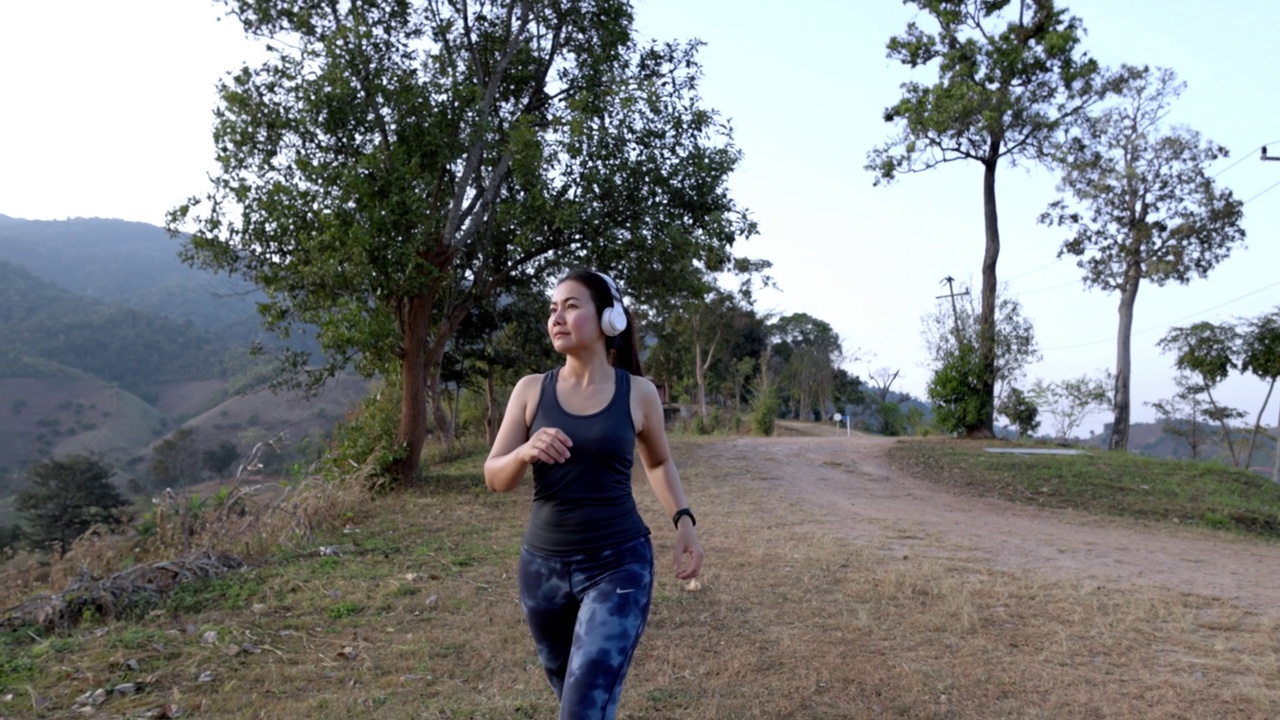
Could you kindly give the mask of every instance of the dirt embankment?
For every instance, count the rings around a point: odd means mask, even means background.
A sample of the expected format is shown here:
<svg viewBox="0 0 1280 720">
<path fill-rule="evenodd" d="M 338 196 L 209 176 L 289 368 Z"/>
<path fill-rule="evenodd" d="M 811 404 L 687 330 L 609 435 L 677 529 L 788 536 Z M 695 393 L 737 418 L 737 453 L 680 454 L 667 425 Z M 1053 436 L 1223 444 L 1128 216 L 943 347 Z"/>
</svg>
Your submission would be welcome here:
<svg viewBox="0 0 1280 720">
<path fill-rule="evenodd" d="M 753 462 L 748 477 L 801 508 L 821 530 L 839 534 L 894 554 L 969 556 L 997 567 L 1071 577 L 1103 586 L 1142 584 L 1228 600 L 1266 616 L 1280 617 L 1280 549 L 1269 543 L 1190 528 L 1163 527 L 1060 510 L 1039 509 L 996 500 L 961 496 L 891 469 L 886 454 L 894 439 L 856 434 L 852 436 L 788 437 L 734 441 L 706 448 L 706 452 L 750 453 Z"/>
</svg>

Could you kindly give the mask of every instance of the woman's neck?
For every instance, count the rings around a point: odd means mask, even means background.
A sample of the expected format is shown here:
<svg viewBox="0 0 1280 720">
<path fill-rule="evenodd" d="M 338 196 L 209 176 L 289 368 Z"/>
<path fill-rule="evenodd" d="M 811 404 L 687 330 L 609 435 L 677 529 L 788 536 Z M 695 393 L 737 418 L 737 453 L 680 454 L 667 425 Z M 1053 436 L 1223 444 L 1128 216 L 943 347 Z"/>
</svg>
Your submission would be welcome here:
<svg viewBox="0 0 1280 720">
<path fill-rule="evenodd" d="M 588 357 L 566 356 L 566 361 L 558 376 L 560 382 L 582 387 L 604 384 L 612 384 L 614 380 L 614 369 L 604 352 L 592 353 Z"/>
</svg>

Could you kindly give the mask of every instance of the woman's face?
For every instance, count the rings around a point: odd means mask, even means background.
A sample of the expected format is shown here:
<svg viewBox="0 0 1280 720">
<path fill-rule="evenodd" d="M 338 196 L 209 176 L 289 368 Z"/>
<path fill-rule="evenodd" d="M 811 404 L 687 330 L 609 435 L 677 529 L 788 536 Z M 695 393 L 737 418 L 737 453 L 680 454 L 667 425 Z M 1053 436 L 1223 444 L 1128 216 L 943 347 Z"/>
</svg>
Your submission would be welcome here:
<svg viewBox="0 0 1280 720">
<path fill-rule="evenodd" d="M 566 353 L 578 348 L 586 348 L 601 342 L 603 335 L 601 331 L 597 309 L 586 286 L 576 280 L 567 280 L 556 287 L 552 295 L 549 309 L 548 330 L 554 349 L 559 352 Z"/>
</svg>

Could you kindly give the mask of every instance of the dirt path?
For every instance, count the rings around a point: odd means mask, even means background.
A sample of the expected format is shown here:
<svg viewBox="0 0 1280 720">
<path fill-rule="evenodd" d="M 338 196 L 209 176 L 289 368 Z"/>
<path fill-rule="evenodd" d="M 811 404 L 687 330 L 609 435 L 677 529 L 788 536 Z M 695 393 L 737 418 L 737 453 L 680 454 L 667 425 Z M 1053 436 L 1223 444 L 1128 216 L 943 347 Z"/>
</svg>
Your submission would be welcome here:
<svg viewBox="0 0 1280 720">
<path fill-rule="evenodd" d="M 1280 618 L 1280 548 L 1262 542 L 1191 530 L 1151 528 L 1117 519 L 1101 518 L 1069 511 L 1040 509 L 996 500 L 960 496 L 890 469 L 885 455 L 895 440 L 876 436 L 800 437 L 740 440 L 705 447 L 708 452 L 750 456 L 749 477 L 767 491 L 784 497 L 803 509 L 822 531 L 837 533 L 895 555 L 967 556 L 997 567 L 1042 572 L 1061 577 L 1073 577 L 1107 586 L 1142 584 L 1226 599 L 1261 614 Z"/>
</svg>

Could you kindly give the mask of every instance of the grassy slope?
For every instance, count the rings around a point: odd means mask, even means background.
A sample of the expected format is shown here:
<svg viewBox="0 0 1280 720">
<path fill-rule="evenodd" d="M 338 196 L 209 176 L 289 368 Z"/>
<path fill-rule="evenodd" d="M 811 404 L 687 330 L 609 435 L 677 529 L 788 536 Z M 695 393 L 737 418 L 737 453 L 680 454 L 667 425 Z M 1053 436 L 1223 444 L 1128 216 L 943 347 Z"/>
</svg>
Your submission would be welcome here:
<svg viewBox="0 0 1280 720">
<path fill-rule="evenodd" d="M 750 458 L 699 453 L 716 438 L 675 438 L 674 446 L 688 490 L 704 510 L 701 531 L 709 556 L 702 592 L 689 592 L 667 573 L 670 529 L 639 476 L 636 494 L 657 541 L 659 577 L 652 616 L 623 697 L 621 718 L 925 718 L 975 720 L 997 717 L 1272 718 L 1280 711 L 1280 628 L 1218 601 L 1144 588 L 1113 589 L 999 571 L 963 561 L 900 559 L 805 530 L 806 517 L 783 511 L 758 485 Z M 255 570 L 183 590 L 161 607 L 133 621 L 97 622 L 35 642 L 23 633 L 4 639 L 0 675 L 0 714 L 58 718 L 72 713 L 75 697 L 97 688 L 142 681 L 143 693 L 110 697 L 102 712 L 125 717 L 174 702 L 190 717 L 544 718 L 554 715 L 554 702 L 538 667 L 516 600 L 513 568 L 530 494 L 528 483 L 511 495 L 491 495 L 480 485 L 478 457 L 436 472 L 430 485 L 383 498 L 347 519 L 348 529 L 333 528 Z M 962 449 L 904 442 L 898 461 L 934 463 L 934 450 L 967 462 Z M 1016 472 L 1043 475 L 1062 458 L 1040 459 Z M 974 481 L 941 472 L 941 479 L 971 492 L 984 492 Z M 1112 470 L 1064 487 L 1107 487 Z M 339 546 L 341 555 L 321 556 L 318 546 Z M 1004 494 L 1008 479 L 995 481 L 989 491 Z"/>
<path fill-rule="evenodd" d="M 136 448 L 150 442 L 161 427 L 162 413 L 127 392 L 81 373 L 70 371 L 59 377 L 21 378 L 0 378 L 0 396 L 6 400 L 0 410 L 0 457 L 7 458 L 13 470 L 41 459 L 41 450 L 57 455 L 89 451 L 103 453 L 110 462 L 121 462 Z"/>
<path fill-rule="evenodd" d="M 904 471 L 963 491 L 1041 506 L 1072 509 L 1160 522 L 1196 523 L 1280 539 L 1280 487 L 1254 473 L 1214 463 L 1153 459 L 1132 454 L 1095 451 L 1073 456 L 1014 455 L 985 452 L 985 447 L 1018 447 L 1012 443 L 935 440 L 902 440 L 890 454 L 891 462 Z"/>
</svg>

